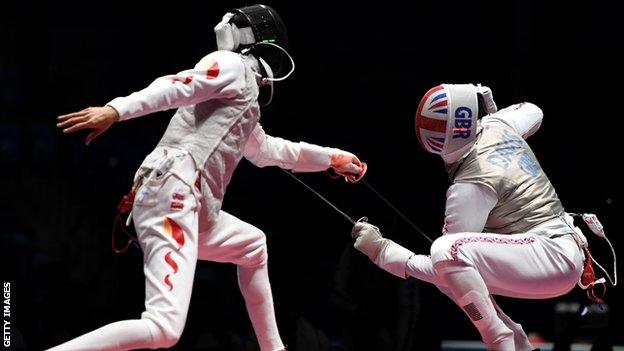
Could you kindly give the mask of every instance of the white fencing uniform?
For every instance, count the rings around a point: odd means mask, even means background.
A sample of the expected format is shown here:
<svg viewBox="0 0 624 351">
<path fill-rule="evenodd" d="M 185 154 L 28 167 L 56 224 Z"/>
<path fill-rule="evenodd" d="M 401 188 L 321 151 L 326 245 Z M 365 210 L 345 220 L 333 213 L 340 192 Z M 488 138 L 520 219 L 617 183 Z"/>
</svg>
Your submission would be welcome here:
<svg viewBox="0 0 624 351">
<path fill-rule="evenodd" d="M 512 106 L 482 119 L 482 131 L 474 148 L 463 162 L 450 167 L 450 173 L 459 170 L 455 176 L 454 183 L 448 190 L 443 235 L 434 242 L 431 249 L 431 261 L 437 262 L 453 260 L 476 266 L 485 274 L 490 270 L 499 273 L 486 280 L 492 293 L 514 297 L 541 298 L 557 296 L 570 290 L 578 280 L 582 267 L 582 254 L 572 235 L 573 231 L 572 218 L 566 215 L 553 189 L 523 138 L 527 138 L 535 132 L 541 123 L 541 111 L 531 103 Z M 499 153 L 492 156 L 492 150 L 485 150 L 481 159 L 491 159 L 490 170 L 481 165 L 466 176 L 461 168 L 467 163 L 477 164 L 476 158 L 484 139 L 500 139 L 501 135 L 510 135 L 507 143 L 498 142 Z M 539 284 L 541 288 L 535 289 L 535 284 L 521 284 L 522 278 L 535 279 L 536 285 L 538 276 L 550 279 L 548 284 Z M 522 161 L 530 165 L 534 176 L 521 169 Z M 536 177 L 539 182 L 538 186 L 528 186 L 535 195 L 523 189 L 527 183 L 534 183 Z M 496 269 L 504 262 L 510 263 L 515 269 Z M 556 287 L 555 280 L 565 280 L 563 291 Z M 499 187 L 507 186 L 511 189 L 493 190 L 494 181 Z M 517 181 L 516 171 L 527 178 Z M 500 166 L 509 158 L 507 170 Z M 478 172 L 487 172 L 487 177 L 479 177 Z M 515 173 L 509 176 L 503 172 L 509 170 Z M 500 209 L 506 209 L 504 214 L 497 213 Z M 535 257 L 522 259 L 522 255 Z M 476 261 L 489 259 L 488 263 Z M 493 282 L 502 278 L 503 283 Z M 514 286 L 506 287 L 505 281 Z M 501 172 L 497 174 L 495 168 L 500 168 Z M 564 272 L 571 275 L 565 279 Z M 532 161 L 524 161 L 526 156 Z M 515 202 L 510 204 L 510 197 Z M 514 252 L 520 256 L 513 257 Z"/>
<path fill-rule="evenodd" d="M 261 230 L 221 210 L 221 202 L 233 172 L 243 155 L 259 167 L 275 165 L 296 171 L 320 171 L 330 167 L 332 155 L 347 153 L 340 150 L 303 143 L 295 143 L 266 135 L 259 124 L 258 85 L 253 71 L 258 69 L 255 58 L 226 51 L 217 51 L 203 58 L 194 69 L 158 79 L 146 88 L 125 97 L 115 99 L 108 104 L 119 112 L 120 119 L 124 120 L 158 111 L 179 107 L 158 146 L 144 161 L 136 175 L 143 181 L 137 191 L 133 208 L 133 217 L 139 242 L 144 253 L 144 270 L 146 281 L 145 311 L 139 319 L 113 323 L 54 348 L 51 350 L 119 350 L 170 347 L 178 341 L 185 324 L 197 259 L 235 263 L 238 267 L 239 286 L 246 302 L 248 312 L 262 351 L 275 351 L 284 349 L 276 324 L 267 267 L 266 237 Z"/>
<path fill-rule="evenodd" d="M 584 256 L 578 244 L 586 240 L 579 232 L 575 232 L 571 217 L 565 213 L 555 192 L 524 139 L 534 133 L 541 125 L 542 111 L 534 105 L 526 103 L 514 105 L 483 118 L 476 142 L 461 160 L 447 167 L 453 183 L 447 193 L 446 213 L 443 235 L 431 245 L 431 255 L 417 255 L 393 242 L 383 246 L 375 261 L 379 266 L 402 278 L 410 276 L 435 284 L 465 310 L 479 330 L 489 348 L 498 350 L 527 349 L 531 347 L 520 327 L 516 325 L 483 295 L 491 294 L 522 298 L 549 298 L 565 294 L 575 286 L 582 272 Z M 509 342 L 509 329 L 523 335 L 515 344 Z M 466 274 L 458 281 L 453 278 L 458 271 Z M 497 315 L 504 323 L 493 322 Z"/>
</svg>

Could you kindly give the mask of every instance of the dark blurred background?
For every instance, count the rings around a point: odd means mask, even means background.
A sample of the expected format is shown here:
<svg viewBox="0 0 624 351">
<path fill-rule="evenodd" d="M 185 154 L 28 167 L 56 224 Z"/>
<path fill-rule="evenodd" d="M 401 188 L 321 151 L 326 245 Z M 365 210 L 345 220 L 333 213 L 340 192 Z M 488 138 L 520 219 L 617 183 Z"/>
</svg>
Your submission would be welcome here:
<svg viewBox="0 0 624 351">
<path fill-rule="evenodd" d="M 621 52 L 624 41 L 620 13 L 612 1 L 550 2 L 518 0 L 514 1 L 402 2 L 268 1 L 282 16 L 289 30 L 290 51 L 298 66 L 291 79 L 277 84 L 274 103 L 263 110 L 263 125 L 268 134 L 350 150 L 370 165 L 367 180 L 432 237 L 440 235 L 448 181 L 441 160 L 419 148 L 414 131 L 414 115 L 419 100 L 429 88 L 440 83 L 479 82 L 492 88 L 499 107 L 527 100 L 544 109 L 542 129 L 528 140 L 568 211 L 597 213 L 617 249 L 622 247 L 623 188 L 619 171 L 621 156 Z M 111 230 L 117 202 L 130 188 L 134 171 L 160 138 L 173 111 L 160 113 L 116 125 L 87 148 L 83 145 L 84 134 L 64 136 L 55 128 L 56 116 L 104 103 L 144 87 L 157 77 L 189 68 L 216 47 L 212 28 L 229 8 L 252 4 L 248 2 L 178 1 L 40 2 L 21 0 L 0 3 L 0 178 L 4 188 L 0 203 L 0 279 L 11 282 L 12 340 L 14 349 L 41 350 L 116 320 L 138 317 L 143 308 L 142 255 L 136 247 L 119 256 L 111 251 Z M 242 160 L 228 189 L 224 209 L 264 230 L 268 237 L 271 277 L 281 334 L 292 350 L 437 350 L 441 340 L 479 338 L 461 311 L 432 286 L 412 280 L 402 281 L 381 270 L 351 248 L 350 224 L 312 194 L 276 168 L 259 169 Z M 188 321 L 177 350 L 256 350 L 255 341 L 237 285 L 234 266 L 203 262 L 198 266 Z M 362 184 L 349 185 L 320 173 L 300 176 L 354 218 L 365 215 L 389 237 L 418 253 L 429 253 L 429 244 Z M 498 303 L 528 331 L 550 342 L 560 337 L 568 320 L 554 310 L 558 303 L 586 303 L 583 292 L 578 289 L 558 299 L 536 301 L 503 299 Z M 624 344 L 621 289 L 608 290 L 608 306 L 591 321 L 581 321 L 574 338 L 591 342 Z M 607 244 L 591 236 L 593 256 L 610 269 L 612 263 Z"/>
</svg>

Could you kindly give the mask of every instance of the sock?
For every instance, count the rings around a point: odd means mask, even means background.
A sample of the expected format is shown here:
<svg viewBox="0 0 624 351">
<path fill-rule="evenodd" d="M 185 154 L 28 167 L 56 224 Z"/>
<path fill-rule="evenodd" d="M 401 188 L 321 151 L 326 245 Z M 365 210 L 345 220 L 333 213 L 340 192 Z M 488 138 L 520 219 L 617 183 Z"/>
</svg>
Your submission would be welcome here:
<svg viewBox="0 0 624 351">
<path fill-rule="evenodd" d="M 283 350 L 284 346 L 278 331 L 275 315 L 271 288 L 269 280 L 267 263 L 256 266 L 248 267 L 238 266 L 238 276 L 239 286 L 244 298 L 249 316 L 260 346 L 260 351 L 274 351 Z"/>
<path fill-rule="evenodd" d="M 498 316 L 508 328 L 512 330 L 514 334 L 514 343 L 516 351 L 529 351 L 534 349 L 522 327 L 519 323 L 514 322 L 511 318 L 507 316 L 497 304 L 492 296 L 489 297 L 496 311 Z"/>
<path fill-rule="evenodd" d="M 498 316 L 494 307 L 489 298 L 489 293 L 483 279 L 473 267 L 452 264 L 443 266 L 438 270 L 443 278 L 446 282 L 456 301 L 468 316 L 473 324 L 478 330 L 484 342 L 489 350 L 504 351 L 515 351 L 514 345 L 513 332 L 503 322 Z"/>
<path fill-rule="evenodd" d="M 78 337 L 74 339 L 48 350 L 49 351 L 109 351 L 126 350 L 158 347 L 159 345 L 154 345 L 148 324 L 152 323 L 155 328 L 156 326 L 150 319 L 142 319 L 140 320 L 129 320 L 112 323 Z M 165 347 L 164 344 L 159 347 Z"/>
</svg>

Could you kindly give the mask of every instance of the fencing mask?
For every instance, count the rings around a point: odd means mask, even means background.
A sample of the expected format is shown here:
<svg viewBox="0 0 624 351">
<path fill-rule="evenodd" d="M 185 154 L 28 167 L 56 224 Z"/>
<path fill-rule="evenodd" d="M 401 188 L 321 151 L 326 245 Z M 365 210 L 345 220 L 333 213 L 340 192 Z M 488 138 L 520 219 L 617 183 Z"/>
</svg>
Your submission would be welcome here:
<svg viewBox="0 0 624 351">
<path fill-rule="evenodd" d="M 442 84 L 429 90 L 422 99 L 419 104 L 416 115 L 416 132 L 420 145 L 428 152 L 441 155 L 446 163 L 453 163 L 463 156 L 472 146 L 476 139 L 478 118 L 490 113 L 497 112 L 490 88 L 471 84 Z"/>
<path fill-rule="evenodd" d="M 221 22 L 214 29 L 216 36 L 218 49 L 239 52 L 245 54 L 251 53 L 259 59 L 262 82 L 270 91 L 268 99 L 270 103 L 273 90 L 272 82 L 284 80 L 293 72 L 295 67 L 294 62 L 287 51 L 288 43 L 286 28 L 279 14 L 272 8 L 265 5 L 258 4 L 229 10 L 223 17 Z"/>
</svg>

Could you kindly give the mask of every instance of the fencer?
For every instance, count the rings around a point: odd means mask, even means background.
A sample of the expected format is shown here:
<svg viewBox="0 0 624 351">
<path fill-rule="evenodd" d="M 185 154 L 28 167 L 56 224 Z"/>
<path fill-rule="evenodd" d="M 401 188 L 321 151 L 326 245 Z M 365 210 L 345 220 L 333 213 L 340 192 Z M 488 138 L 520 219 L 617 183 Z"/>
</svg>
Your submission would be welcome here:
<svg viewBox="0 0 624 351">
<path fill-rule="evenodd" d="M 532 103 L 520 103 L 498 111 L 490 88 L 469 84 L 442 84 L 429 90 L 420 101 L 416 115 L 416 132 L 420 145 L 427 151 L 442 157 L 451 182 L 446 195 L 445 219 L 441 236 L 432 243 L 430 255 L 419 255 L 382 236 L 378 227 L 361 221 L 354 226 L 352 234 L 356 239 L 355 248 L 364 253 L 381 268 L 401 278 L 414 277 L 434 284 L 462 308 L 480 334 L 488 350 L 529 350 L 533 348 L 521 326 L 504 314 L 490 295 L 532 299 L 541 299 L 559 296 L 571 290 L 579 280 L 584 267 L 584 248 L 587 243 L 581 231 L 574 226 L 572 218 L 564 209 L 552 185 L 525 140 L 537 131 L 542 122 L 543 112 Z"/>
<path fill-rule="evenodd" d="M 267 101 L 273 96 L 273 81 L 285 79 L 295 67 L 288 53 L 285 26 L 276 11 L 265 5 L 253 5 L 230 10 L 215 28 L 218 50 L 202 58 L 193 69 L 158 78 L 147 87 L 128 96 L 116 98 L 103 107 L 93 107 L 60 117 L 59 127 L 67 134 L 84 129 L 93 130 L 86 138 L 87 144 L 110 127 L 113 123 L 173 108 L 177 109 L 157 147 L 146 157 L 136 174 L 132 215 L 139 243 L 144 255 L 145 293 L 145 310 L 139 319 L 115 322 L 51 349 L 54 350 L 120 350 L 170 347 L 177 343 L 185 325 L 197 259 L 237 264 L 238 282 L 261 351 L 286 350 L 277 329 L 267 265 L 267 250 L 265 234 L 259 229 L 221 210 L 222 201 L 233 172 L 243 156 L 259 167 L 276 166 L 298 172 L 312 172 L 331 169 L 353 183 L 363 176 L 366 166 L 353 154 L 339 149 L 319 146 L 302 142 L 297 143 L 267 135 L 259 123 L 262 88 L 268 90 Z M 279 78 L 279 71 L 288 72 Z"/>
</svg>

